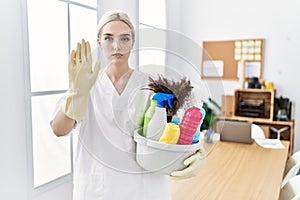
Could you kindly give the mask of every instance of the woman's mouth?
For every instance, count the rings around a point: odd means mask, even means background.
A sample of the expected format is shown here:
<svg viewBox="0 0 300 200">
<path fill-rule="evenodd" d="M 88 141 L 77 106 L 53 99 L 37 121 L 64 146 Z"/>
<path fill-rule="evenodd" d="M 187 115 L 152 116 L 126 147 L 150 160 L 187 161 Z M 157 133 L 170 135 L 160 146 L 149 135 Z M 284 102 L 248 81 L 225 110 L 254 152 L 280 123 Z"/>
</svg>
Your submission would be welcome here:
<svg viewBox="0 0 300 200">
<path fill-rule="evenodd" d="M 119 58 L 123 56 L 123 54 L 119 53 L 115 53 L 111 55 L 114 57 Z"/>
</svg>

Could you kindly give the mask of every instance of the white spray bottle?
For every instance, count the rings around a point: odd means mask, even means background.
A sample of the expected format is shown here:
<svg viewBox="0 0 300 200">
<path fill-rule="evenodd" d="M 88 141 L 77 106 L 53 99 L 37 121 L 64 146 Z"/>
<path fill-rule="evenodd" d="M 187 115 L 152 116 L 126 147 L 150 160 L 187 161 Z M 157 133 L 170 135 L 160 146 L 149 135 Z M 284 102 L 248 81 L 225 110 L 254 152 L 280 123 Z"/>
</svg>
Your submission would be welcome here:
<svg viewBox="0 0 300 200">
<path fill-rule="evenodd" d="M 155 111 L 151 119 L 148 124 L 146 136 L 147 138 L 158 141 L 161 136 L 162 135 L 164 130 L 167 123 L 167 114 L 165 106 L 166 102 L 168 102 L 169 107 L 172 108 L 172 100 L 174 97 L 174 95 L 161 92 L 157 92 L 153 97 L 152 100 L 156 100 L 157 101 L 157 105 L 155 109 Z"/>
</svg>

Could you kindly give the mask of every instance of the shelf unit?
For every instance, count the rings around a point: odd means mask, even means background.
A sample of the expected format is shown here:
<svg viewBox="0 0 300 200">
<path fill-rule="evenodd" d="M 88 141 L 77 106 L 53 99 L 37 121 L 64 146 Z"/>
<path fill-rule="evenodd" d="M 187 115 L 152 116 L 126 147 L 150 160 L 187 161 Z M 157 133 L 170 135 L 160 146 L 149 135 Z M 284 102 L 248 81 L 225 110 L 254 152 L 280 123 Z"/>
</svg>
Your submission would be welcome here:
<svg viewBox="0 0 300 200">
<path fill-rule="evenodd" d="M 234 111 L 233 113 L 235 117 L 246 117 L 261 118 L 267 120 L 272 121 L 274 116 L 274 103 L 276 94 L 276 90 L 254 89 L 239 89 L 234 91 L 234 98 L 233 105 Z"/>
<path fill-rule="evenodd" d="M 290 142 L 289 149 L 289 157 L 293 154 L 294 136 L 294 120 L 286 121 L 274 121 L 274 103 L 276 95 L 276 90 L 254 89 L 238 89 L 234 91 L 234 96 L 231 98 L 225 97 L 228 99 L 232 100 L 232 104 L 229 102 L 222 103 L 222 105 L 227 105 L 230 110 L 226 110 L 226 107 L 221 109 L 226 111 L 227 115 L 224 115 L 225 112 L 222 112 L 223 115 L 217 117 L 217 120 L 228 120 L 247 121 L 259 125 L 264 131 L 266 138 L 277 138 L 277 132 L 276 134 L 270 126 L 278 130 L 285 127 L 289 127 L 286 130 L 280 133 L 280 139 L 284 140 L 288 140 Z M 263 103 L 263 108 L 264 110 L 263 115 L 256 117 L 250 116 L 254 114 L 249 114 L 249 116 L 240 116 L 240 102 L 247 99 L 247 102 L 251 102 L 254 104 Z M 242 115 L 247 115 L 247 113 L 242 113 Z M 232 113 L 232 115 L 227 114 Z"/>
</svg>

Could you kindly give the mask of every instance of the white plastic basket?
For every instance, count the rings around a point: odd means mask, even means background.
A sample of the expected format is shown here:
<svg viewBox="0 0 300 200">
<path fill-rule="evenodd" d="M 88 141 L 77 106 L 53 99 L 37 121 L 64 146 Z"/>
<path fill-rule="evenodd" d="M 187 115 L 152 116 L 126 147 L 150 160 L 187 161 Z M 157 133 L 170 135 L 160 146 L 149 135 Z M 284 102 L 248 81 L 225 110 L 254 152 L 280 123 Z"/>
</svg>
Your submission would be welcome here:
<svg viewBox="0 0 300 200">
<path fill-rule="evenodd" d="M 183 163 L 186 158 L 195 153 L 196 150 L 200 149 L 201 143 L 199 142 L 195 144 L 187 145 L 167 144 L 146 138 L 140 135 L 141 130 L 136 130 L 134 134 L 134 139 L 137 144 L 136 154 L 136 158 L 137 162 L 142 168 L 152 172 L 170 175 L 172 171 L 180 170 L 186 167 Z"/>
</svg>

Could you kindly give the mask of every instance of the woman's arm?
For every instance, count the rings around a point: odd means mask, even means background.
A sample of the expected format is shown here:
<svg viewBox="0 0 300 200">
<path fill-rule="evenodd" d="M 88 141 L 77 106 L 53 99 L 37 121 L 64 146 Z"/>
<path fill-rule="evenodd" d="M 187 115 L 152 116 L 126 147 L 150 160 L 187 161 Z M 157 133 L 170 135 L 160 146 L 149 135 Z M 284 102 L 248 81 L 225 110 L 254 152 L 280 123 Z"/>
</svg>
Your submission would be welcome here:
<svg viewBox="0 0 300 200">
<path fill-rule="evenodd" d="M 74 127 L 76 123 L 76 121 L 75 120 L 70 118 L 61 111 L 63 110 L 60 110 L 56 115 L 51 123 L 52 129 L 55 135 L 59 137 L 62 136 L 64 136 L 71 132 L 71 131 Z"/>
<path fill-rule="evenodd" d="M 92 65 L 92 58 L 90 44 L 83 39 L 80 44 L 78 42 L 76 51 L 72 49 L 69 61 L 69 73 L 70 87 L 68 91 L 67 95 L 62 104 L 61 108 L 55 116 L 51 123 L 52 129 L 56 136 L 64 136 L 71 132 L 77 122 L 74 120 L 79 120 L 84 119 L 88 104 L 89 92 L 91 88 L 94 84 L 97 78 L 98 74 L 100 70 L 100 63 L 96 62 L 93 70 Z"/>
</svg>

